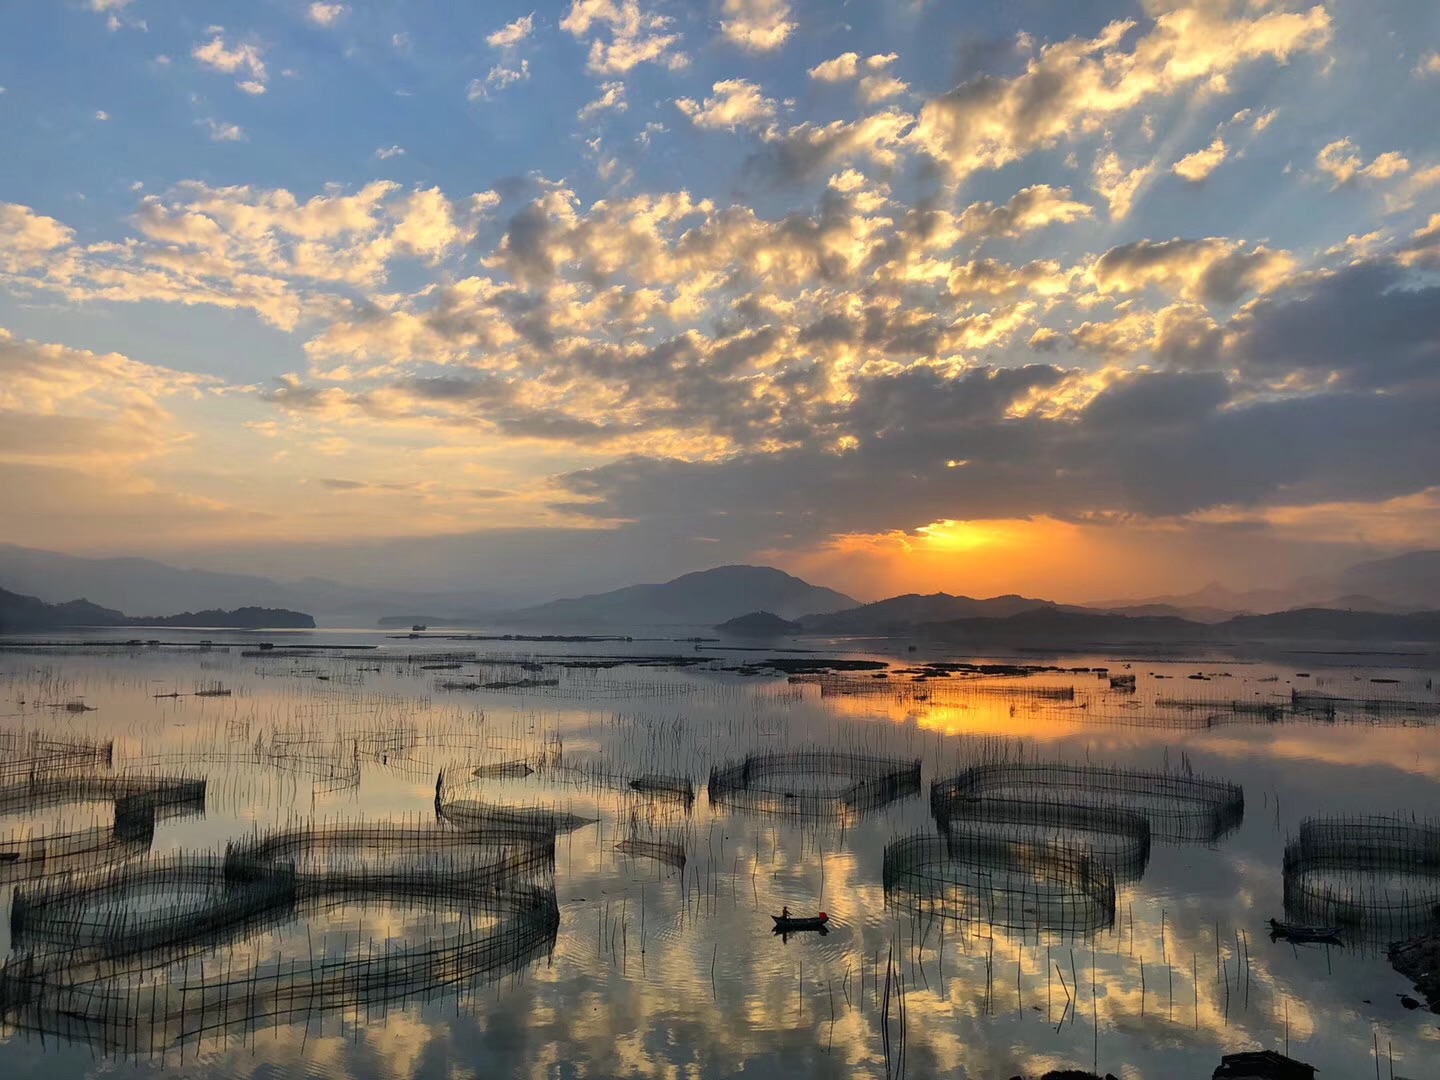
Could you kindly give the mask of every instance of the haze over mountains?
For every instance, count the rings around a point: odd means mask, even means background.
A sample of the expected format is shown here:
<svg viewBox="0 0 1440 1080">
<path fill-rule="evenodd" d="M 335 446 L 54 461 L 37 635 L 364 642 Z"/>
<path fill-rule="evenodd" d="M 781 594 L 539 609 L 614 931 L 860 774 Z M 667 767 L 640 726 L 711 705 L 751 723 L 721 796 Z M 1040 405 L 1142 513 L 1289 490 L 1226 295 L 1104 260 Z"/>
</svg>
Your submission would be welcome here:
<svg viewBox="0 0 1440 1080">
<path fill-rule="evenodd" d="M 91 559 L 0 544 L 0 587 L 53 604 L 83 599 L 110 611 L 193 611 L 255 606 L 315 613 L 322 623 L 373 626 L 380 615 L 400 616 L 435 623 L 567 627 L 713 626 L 761 611 L 802 626 L 807 634 L 902 634 L 916 627 L 986 619 L 990 631 L 999 629 L 993 620 L 1021 618 L 1012 627 L 1038 626 L 1048 617 L 1053 627 L 1077 627 L 1098 614 L 1153 621 L 1115 625 L 1167 633 L 1165 619 L 1219 626 L 1237 615 L 1267 614 L 1299 607 L 1352 610 L 1393 615 L 1440 608 L 1440 551 L 1421 551 L 1355 565 L 1330 580 L 1308 579 L 1271 589 L 1239 592 L 1215 584 L 1187 594 L 1066 605 L 1042 598 L 1008 595 L 980 599 L 943 593 L 895 596 L 869 604 L 767 566 L 726 566 L 682 575 L 676 579 L 523 606 L 489 580 L 463 582 L 444 594 L 346 584 L 322 579 L 277 581 L 267 577 L 178 568 L 144 558 Z M 1091 632 L 1103 633 L 1108 623 L 1090 619 Z"/>
<path fill-rule="evenodd" d="M 443 594 L 347 584 L 316 578 L 282 582 L 263 576 L 184 569 L 143 558 L 87 558 L 0 543 L 0 587 L 59 604 L 82 597 L 102 607 L 127 611 L 179 611 L 257 606 L 307 611 L 333 624 L 351 618 L 370 623 L 380 614 L 400 610 L 433 608 L 450 615 L 498 610 L 514 605 L 514 599 L 506 595 L 461 587 Z"/>
<path fill-rule="evenodd" d="M 133 616 L 80 599 L 57 603 L 48 603 L 37 598 L 0 589 L 0 632 L 19 632 L 106 627 L 154 627 L 254 629 L 309 629 L 315 626 L 313 617 L 289 610 L 244 606 L 231 610 L 208 609 L 174 614 Z"/>
</svg>

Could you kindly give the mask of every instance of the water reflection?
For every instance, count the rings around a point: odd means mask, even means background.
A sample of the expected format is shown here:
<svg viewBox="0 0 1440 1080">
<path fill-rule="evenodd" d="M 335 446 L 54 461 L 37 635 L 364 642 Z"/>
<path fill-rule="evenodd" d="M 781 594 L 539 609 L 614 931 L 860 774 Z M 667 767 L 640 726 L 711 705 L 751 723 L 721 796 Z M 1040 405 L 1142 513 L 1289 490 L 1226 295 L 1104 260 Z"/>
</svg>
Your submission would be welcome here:
<svg viewBox="0 0 1440 1080">
<path fill-rule="evenodd" d="M 1377 1044 L 1403 1075 L 1420 1075 L 1436 1049 L 1434 1024 L 1394 1003 L 1407 988 L 1363 934 L 1347 949 L 1269 941 L 1269 917 L 1299 918 L 1293 878 L 1340 923 L 1357 895 L 1427 898 L 1428 865 L 1341 861 L 1333 845 L 1299 866 L 1285 851 L 1315 834 L 1302 818 L 1372 816 L 1380 806 L 1411 823 L 1436 804 L 1440 759 L 1431 671 L 1293 665 L 1084 657 L 1048 664 L 971 661 L 824 673 L 779 671 L 753 655 L 662 661 L 578 652 L 573 642 L 531 652 L 442 652 L 387 641 L 375 652 L 273 650 L 0 652 L 0 814 L 11 819 L 0 872 L 17 882 L 0 993 L 9 1039 L 0 1051 L 16 1067 L 71 1067 L 99 1052 L 139 1069 L 180 1062 L 236 1075 L 308 1061 L 336 1075 L 447 1074 L 456 1067 L 532 1075 L 874 1074 L 1005 1076 L 1094 1064 L 1129 1077 L 1209 1076 L 1224 1049 L 1283 1047 L 1337 1075 L 1368 1075 Z M 828 933 L 773 935 L 772 915 L 828 911 Z"/>
</svg>

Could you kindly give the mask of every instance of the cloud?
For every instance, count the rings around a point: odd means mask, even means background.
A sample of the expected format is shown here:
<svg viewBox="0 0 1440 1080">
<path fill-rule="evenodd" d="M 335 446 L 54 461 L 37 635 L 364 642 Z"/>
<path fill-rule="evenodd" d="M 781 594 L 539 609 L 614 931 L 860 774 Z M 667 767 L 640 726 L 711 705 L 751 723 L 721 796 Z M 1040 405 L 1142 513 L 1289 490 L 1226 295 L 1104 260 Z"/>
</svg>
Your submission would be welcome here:
<svg viewBox="0 0 1440 1080">
<path fill-rule="evenodd" d="M 1127 169 L 1113 151 L 1103 150 L 1097 154 L 1092 171 L 1092 186 L 1108 203 L 1111 219 L 1116 221 L 1123 220 L 1128 214 L 1138 193 L 1155 172 L 1153 163 Z"/>
<path fill-rule="evenodd" d="M 1195 151 L 1181 158 L 1172 166 L 1171 171 L 1183 179 L 1192 183 L 1200 183 L 1225 161 L 1228 151 L 1227 146 L 1221 138 L 1216 137 L 1207 148 Z"/>
<path fill-rule="evenodd" d="M 982 75 L 925 104 L 911 140 L 957 180 L 979 170 L 998 168 L 1064 139 L 1098 130 L 1109 118 L 1128 111 L 1153 98 L 1167 96 L 1187 87 L 1222 90 L 1227 76 L 1243 64 L 1266 58 L 1282 63 L 1297 53 L 1317 51 L 1329 42 L 1333 28 L 1326 10 L 1317 4 L 1306 12 L 1269 11 L 1252 18 L 1229 18 L 1210 7 L 1187 7 L 1159 14 L 1152 27 L 1127 50 L 1123 45 L 1135 29 L 1134 21 L 1113 22 L 1093 38 L 1075 38 L 1041 47 L 1021 75 L 1010 78 Z"/>
<path fill-rule="evenodd" d="M 496 65 L 491 68 L 484 80 L 473 79 L 467 87 L 467 99 L 472 102 L 489 99 L 494 92 L 501 91 L 519 82 L 528 80 L 530 76 L 528 60 L 521 60 L 519 68 L 508 68 L 503 65 Z"/>
<path fill-rule="evenodd" d="M 775 118 L 775 101 L 764 96 L 758 86 L 743 79 L 732 79 L 713 83 L 714 94 L 700 103 L 688 98 L 677 99 L 676 106 L 699 128 L 734 130 L 738 127 L 757 127 Z"/>
<path fill-rule="evenodd" d="M 405 155 L 406 150 L 398 145 L 392 145 L 388 147 L 377 148 L 373 155 L 379 160 L 388 160 Z"/>
<path fill-rule="evenodd" d="M 239 142 L 246 141 L 246 134 L 240 126 L 233 123 L 218 121 L 212 118 L 203 118 L 199 123 L 207 130 L 210 140 L 218 142 Z"/>
<path fill-rule="evenodd" d="M 797 24 L 790 20 L 791 10 L 788 0 L 723 0 L 722 8 L 721 31 L 727 40 L 748 52 L 770 52 L 780 48 L 795 30 Z"/>
<path fill-rule="evenodd" d="M 714 536 L 800 549 L 832 535 L 915 528 L 935 521 L 1011 519 L 1046 514 L 1074 520 L 1119 515 L 1165 518 L 1229 506 L 1298 505 L 1345 499 L 1380 501 L 1429 488 L 1440 449 L 1440 432 L 1427 415 L 1440 401 L 1434 387 L 1410 397 L 1331 391 L 1278 399 L 1239 400 L 1222 373 L 1149 372 L 1124 375 L 1056 416 L 1014 411 L 1032 396 L 1062 390 L 1074 376 L 1044 365 L 1005 372 L 977 368 L 952 377 L 921 371 L 867 382 L 835 423 L 851 437 L 840 450 L 813 442 L 771 453 L 751 452 L 703 462 L 638 456 L 565 475 L 560 482 L 575 496 L 559 509 L 683 534 Z"/>
<path fill-rule="evenodd" d="M 1432 51 L 1422 56 L 1415 69 L 1415 74 L 1422 77 L 1440 75 L 1440 52 Z"/>
<path fill-rule="evenodd" d="M 399 251 L 435 260 L 464 239 L 464 234 L 456 221 L 451 204 L 438 187 L 415 191 L 389 208 L 389 216 L 396 222 L 388 237 Z"/>
<path fill-rule="evenodd" d="M 899 58 L 895 53 L 871 55 L 863 60 L 857 52 L 846 52 L 830 60 L 823 62 L 807 70 L 811 79 L 822 82 L 837 83 L 858 80 L 859 98 L 864 104 L 874 104 L 908 91 L 908 85 L 885 70 Z"/>
<path fill-rule="evenodd" d="M 20 339 L 0 327 L 0 463 L 83 466 L 108 470 L 131 465 L 163 454 L 186 439 L 162 403 L 166 398 L 200 395 L 211 380 L 138 362 L 116 353 L 103 354 Z"/>
<path fill-rule="evenodd" d="M 1088 204 L 1074 200 L 1069 188 L 1054 188 L 1047 184 L 1038 184 L 1022 189 L 1000 206 L 987 201 L 971 204 L 956 219 L 956 227 L 962 235 L 1003 236 L 1014 237 L 1053 224 L 1066 224 L 1093 216 L 1093 210 Z"/>
<path fill-rule="evenodd" d="M 1392 213 L 1409 209 L 1427 190 L 1440 184 L 1440 165 L 1431 165 L 1417 169 L 1400 182 L 1397 188 L 1387 192 L 1385 199 L 1385 210 Z"/>
<path fill-rule="evenodd" d="M 320 26 L 329 27 L 335 25 L 349 13 L 350 9 L 347 4 L 335 2 L 324 2 L 324 0 L 316 0 L 308 5 L 307 16 L 312 23 Z"/>
<path fill-rule="evenodd" d="M 577 39 L 591 38 L 587 66 L 592 73 L 604 75 L 623 75 L 642 63 L 653 63 L 675 71 L 689 64 L 688 56 L 678 49 L 682 35 L 668 31 L 674 21 L 667 17 L 643 11 L 638 0 L 574 0 L 558 26 Z M 608 41 L 599 35 L 600 31 L 608 34 Z"/>
<path fill-rule="evenodd" d="M 1246 370 L 1279 381 L 1302 373 L 1310 386 L 1343 387 L 1361 391 L 1394 391 L 1404 386 L 1413 394 L 1418 386 L 1440 387 L 1440 287 L 1408 281 L 1403 268 L 1383 255 L 1353 263 L 1334 273 L 1297 281 L 1293 286 L 1251 305 L 1235 321 L 1233 338 L 1226 354 Z"/>
<path fill-rule="evenodd" d="M 432 263 L 465 244 L 477 219 L 493 205 L 494 193 L 482 193 L 457 206 L 435 188 L 403 193 L 395 182 L 376 181 L 350 194 L 335 188 L 303 202 L 287 190 L 239 186 L 215 188 L 199 182 L 184 182 L 163 195 L 148 195 L 140 201 L 132 222 L 137 234 L 119 243 L 77 244 L 70 228 L 23 207 L 0 205 L 0 272 L 21 275 L 24 286 L 52 290 L 70 301 L 153 302 L 252 310 L 274 326 L 292 330 L 302 319 L 343 308 L 340 298 L 315 291 L 338 287 L 373 288 L 385 282 L 392 262 L 416 258 Z"/>
<path fill-rule="evenodd" d="M 493 48 L 512 48 L 530 36 L 534 27 L 534 13 L 516 19 L 488 35 L 485 40 L 488 45 Z"/>
<path fill-rule="evenodd" d="M 0 268 L 11 273 L 16 273 L 44 264 L 49 253 L 70 244 L 74 236 L 74 230 L 53 218 L 35 213 L 31 208 L 18 204 L 0 203 Z"/>
<path fill-rule="evenodd" d="M 591 120 L 605 111 L 625 112 L 628 108 L 625 93 L 625 84 L 620 81 L 609 81 L 602 84 L 600 97 L 589 102 L 577 112 L 577 119 L 583 123 Z"/>
<path fill-rule="evenodd" d="M 237 511 L 215 500 L 171 491 L 125 467 L 111 471 L 89 463 L 83 468 L 58 465 L 0 462 L 0 501 L 9 506 L 23 506 L 26 512 L 6 518 L 6 541 L 53 550 L 74 550 L 77 538 L 102 537 L 109 550 L 134 550 L 154 539 L 157 522 L 164 522 L 167 539 L 183 542 L 203 539 L 218 543 L 234 537 L 242 526 L 258 527 L 264 515 Z"/>
<path fill-rule="evenodd" d="M 888 110 L 851 121 L 836 120 L 825 125 L 807 121 L 786 129 L 772 128 L 765 133 L 765 145 L 746 161 L 746 170 L 779 185 L 796 183 L 855 161 L 868 161 L 887 169 L 899 165 L 906 136 L 914 124 L 913 116 L 898 110 Z"/>
<path fill-rule="evenodd" d="M 1348 137 L 1326 144 L 1316 156 L 1316 167 L 1333 178 L 1335 188 L 1349 184 L 1358 178 L 1378 180 L 1388 179 L 1409 170 L 1410 162 L 1402 155 L 1397 152 L 1382 153 L 1367 164 L 1353 142 Z"/>
<path fill-rule="evenodd" d="M 1112 248 L 1095 261 L 1088 276 L 1101 292 L 1131 293 L 1154 285 L 1187 298 L 1218 304 L 1233 304 L 1249 294 L 1273 291 L 1295 272 L 1299 265 L 1291 254 L 1222 238 L 1192 240 L 1176 239 L 1165 241 L 1142 240 Z"/>
<path fill-rule="evenodd" d="M 268 70 L 264 61 L 262 47 L 253 42 L 242 42 L 227 46 L 223 33 L 217 29 L 211 40 L 195 46 L 192 50 L 192 57 L 205 66 L 222 73 L 236 75 L 248 75 L 249 79 L 237 79 L 236 85 L 249 94 L 263 93 L 268 77 Z"/>
</svg>

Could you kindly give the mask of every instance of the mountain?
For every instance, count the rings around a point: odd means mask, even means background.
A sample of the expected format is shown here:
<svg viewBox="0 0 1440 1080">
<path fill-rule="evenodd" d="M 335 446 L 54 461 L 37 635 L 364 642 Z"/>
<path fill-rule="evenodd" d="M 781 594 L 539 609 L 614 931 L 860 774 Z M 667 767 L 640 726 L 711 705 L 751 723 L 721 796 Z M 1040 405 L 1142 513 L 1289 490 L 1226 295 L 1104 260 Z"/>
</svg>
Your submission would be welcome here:
<svg viewBox="0 0 1440 1080">
<path fill-rule="evenodd" d="M 747 637 L 776 637 L 799 633 L 804 629 L 800 623 L 784 619 L 768 611 L 756 611 L 729 620 L 712 628 L 718 631 L 732 636 Z"/>
<path fill-rule="evenodd" d="M 507 621 L 571 625 L 676 625 L 711 626 L 752 612 L 767 611 L 789 620 L 808 613 L 833 611 L 857 606 L 857 600 L 831 589 L 818 587 L 772 567 L 735 565 L 719 567 L 682 576 L 661 584 L 641 584 L 593 595 L 554 601 L 509 614 Z"/>
<path fill-rule="evenodd" d="M 1440 608 L 1440 550 L 1421 550 L 1383 559 L 1355 564 L 1339 574 L 1336 580 L 1336 592 L 1366 595 L 1385 602 L 1415 608 Z"/>
<path fill-rule="evenodd" d="M 154 627 L 252 629 L 314 629 L 316 625 L 313 616 L 291 610 L 249 606 L 230 610 L 212 609 L 166 616 L 142 616 L 127 620 L 129 625 Z"/>
<path fill-rule="evenodd" d="M 917 635 L 955 642 L 1037 646 L 1087 646 L 1093 644 L 1194 642 L 1213 639 L 1211 626 L 1172 616 L 1132 616 L 1062 609 L 1053 606 L 1033 609 L 1005 617 L 973 617 L 924 624 L 914 629 Z"/>
<path fill-rule="evenodd" d="M 183 569 L 144 558 L 88 558 L 0 543 L 0 587 L 55 603 L 82 594 L 101 606 L 124 611 L 198 611 L 256 606 L 318 612 L 337 622 L 364 616 L 367 623 L 382 613 L 400 610 L 431 610 L 449 617 L 479 614 L 511 606 L 490 593 L 454 589 L 442 595 L 395 589 L 357 587 L 319 578 L 283 582 L 261 576 Z"/>
<path fill-rule="evenodd" d="M 308 615 L 293 611 L 247 607 L 232 611 L 212 610 L 167 616 L 130 617 L 119 611 L 99 606 L 83 598 L 53 605 L 37 598 L 0 589 L 0 633 L 85 627 L 119 627 L 124 626 L 210 628 L 315 628 L 314 620 Z"/>
<path fill-rule="evenodd" d="M 127 617 L 123 613 L 93 604 L 87 600 L 74 600 L 59 604 L 48 604 L 35 597 L 0 589 L 0 633 L 25 630 L 55 629 L 82 626 L 123 626 Z"/>
<path fill-rule="evenodd" d="M 1202 612 L 1223 618 L 1236 614 L 1283 610 L 1296 604 L 1303 598 L 1297 590 L 1287 587 L 1239 591 L 1230 589 L 1218 583 L 1212 582 L 1199 589 L 1183 594 L 1171 594 L 1137 598 L 1091 601 L 1084 603 L 1084 607 L 1104 611 L 1119 611 L 1149 608 L 1167 609 L 1173 612 Z M 1205 618 L 1196 621 L 1211 621 Z"/>
<path fill-rule="evenodd" d="M 800 620 L 807 633 L 836 634 L 883 634 L 898 633 L 921 624 L 969 618 L 1002 618 L 1037 609 L 1057 606 L 1051 601 L 1027 598 L 1013 594 L 984 599 L 940 593 L 926 595 L 907 594 L 835 612 L 811 614 Z"/>
<path fill-rule="evenodd" d="M 1238 616 L 1217 627 L 1233 640 L 1259 639 L 1281 640 L 1286 639 L 1425 641 L 1440 641 L 1440 610 L 1403 614 L 1312 608 L 1302 608 L 1266 615 Z"/>
<path fill-rule="evenodd" d="M 1402 614 L 1414 613 L 1428 609 L 1426 605 L 1417 603 L 1404 603 L 1385 601 L 1372 596 L 1352 593 L 1305 606 L 1310 607 L 1367 612 Z"/>
<path fill-rule="evenodd" d="M 1236 591 L 1214 582 L 1190 593 L 1133 599 L 1090 601 L 1083 606 L 1102 611 L 1136 612 L 1151 609 L 1201 621 L 1215 621 L 1233 614 L 1273 613 L 1301 608 L 1346 609 L 1387 613 L 1405 613 L 1440 609 L 1440 550 L 1423 550 L 1355 564 L 1330 577 L 1305 577 L 1278 587 Z"/>
<path fill-rule="evenodd" d="M 1199 623 L 1217 623 L 1222 622 L 1236 615 L 1237 611 L 1200 605 L 1192 606 L 1179 606 L 1163 603 L 1138 603 L 1130 605 L 1102 608 L 1098 605 L 1085 605 L 1093 609 L 1102 610 L 1106 613 L 1130 616 L 1167 616 L 1180 618 Z"/>
</svg>

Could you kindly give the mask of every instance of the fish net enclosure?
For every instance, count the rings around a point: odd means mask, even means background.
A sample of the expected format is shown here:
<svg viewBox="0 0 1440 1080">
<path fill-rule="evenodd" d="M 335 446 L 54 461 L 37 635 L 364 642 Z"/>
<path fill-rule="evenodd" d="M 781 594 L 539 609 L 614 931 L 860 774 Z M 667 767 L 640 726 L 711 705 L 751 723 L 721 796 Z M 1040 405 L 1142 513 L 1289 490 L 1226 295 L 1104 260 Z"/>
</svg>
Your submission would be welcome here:
<svg viewBox="0 0 1440 1080">
<path fill-rule="evenodd" d="M 660 865 L 683 871 L 687 861 L 686 851 L 683 843 L 673 840 L 632 835 L 623 840 L 616 845 L 616 851 L 632 859 L 651 861 Z"/>
<path fill-rule="evenodd" d="M 1111 870 L 1119 882 L 1139 881 L 1148 865 L 1151 846 L 1151 824 L 1142 814 L 1119 807 L 1063 802 L 1050 798 L 1023 799 L 939 797 L 941 784 L 932 785 L 932 813 L 943 834 L 955 829 L 973 834 L 987 833 L 1018 841 L 1043 841 L 1088 851 L 1092 859 Z"/>
<path fill-rule="evenodd" d="M 560 922 L 554 889 L 518 884 L 474 892 L 470 906 L 457 917 L 410 926 L 404 941 L 365 939 L 359 926 L 341 936 L 347 944 L 335 953 L 316 954 L 303 943 L 289 950 L 184 960 L 158 969 L 140 953 L 129 962 L 54 968 L 43 954 L 28 954 L 0 968 L 0 1001 L 7 1021 L 21 1030 L 90 1043 L 112 1054 L 155 1055 L 187 1042 L 244 1037 L 266 1026 L 310 1021 L 333 1013 L 361 1015 L 370 1023 L 394 1008 L 491 983 L 552 951 Z"/>
<path fill-rule="evenodd" d="M 377 825 L 373 827 L 316 828 L 273 833 L 249 842 L 229 845 L 223 858 L 183 858 L 130 863 L 103 875 L 74 876 L 16 892 L 11 911 L 11 934 L 15 947 L 64 954 L 72 964 L 79 953 L 89 958 L 158 953 L 163 957 L 197 947 L 212 947 L 242 934 L 346 903 L 374 900 L 466 906 L 509 884 L 547 882 L 554 866 L 554 836 L 542 840 L 468 836 L 434 828 Z"/>
<path fill-rule="evenodd" d="M 1440 822 L 1410 820 L 1375 814 L 1371 816 L 1311 818 L 1302 821 L 1297 835 L 1287 842 L 1284 857 L 1284 905 L 1288 920 L 1335 927 L 1362 938 L 1380 941 L 1440 929 Z"/>
<path fill-rule="evenodd" d="M 92 802 L 123 802 L 134 813 L 148 807 L 164 816 L 171 814 L 203 813 L 205 806 L 206 780 L 193 778 L 140 775 L 35 775 L 18 782 L 0 783 L 0 814 L 30 813 L 45 807 Z"/>
<path fill-rule="evenodd" d="M 198 780 L 132 776 L 104 777 L 82 776 L 34 777 L 22 784 L 0 788 L 0 813 L 13 814 L 54 806 L 114 800 L 113 824 L 37 835 L 27 831 L 17 831 L 0 838 L 0 881 L 14 881 L 103 869 L 114 864 L 146 855 L 153 842 L 157 822 L 160 818 L 205 813 L 206 781 Z"/>
<path fill-rule="evenodd" d="M 550 805 L 498 805 L 475 798 L 457 797 L 447 782 L 447 774 L 442 770 L 437 776 L 434 802 L 436 819 L 457 830 L 494 837 L 510 836 L 522 840 L 527 837 L 550 837 L 571 832 L 595 822 L 596 818 L 578 815 Z"/>
<path fill-rule="evenodd" d="M 1440 701 L 1379 696 L 1349 697 L 1296 689 L 1291 690 L 1291 703 L 1295 712 L 1323 719 L 1333 720 L 1344 717 L 1365 716 L 1377 718 L 1405 718 L 1434 720 L 1440 717 Z"/>
<path fill-rule="evenodd" d="M 0 971 L 0 1007 L 7 1022 L 21 1029 L 90 1041 L 112 1052 L 151 1054 L 190 1040 L 250 1033 L 258 1027 L 353 1010 L 389 1007 L 484 983 L 519 969 L 553 948 L 560 920 L 553 885 L 555 834 L 529 818 L 522 830 L 507 824 L 493 831 L 462 830 L 441 822 L 312 824 L 264 831 L 228 844 L 224 855 L 136 860 L 103 873 L 74 874 L 17 891 L 10 915 L 15 956 Z M 357 912 L 353 933 L 345 923 L 347 909 Z M 380 937 L 362 935 L 361 925 L 375 926 Z"/>
<path fill-rule="evenodd" d="M 271 830 L 227 845 L 225 859 L 228 876 L 240 880 L 253 870 L 260 872 L 279 862 L 295 866 L 297 873 L 324 876 L 330 873 L 329 858 L 354 859 L 368 855 L 387 864 L 416 863 L 423 868 L 416 876 L 422 880 L 430 875 L 430 866 L 440 857 L 460 858 L 473 867 L 491 867 L 487 872 L 507 879 L 550 872 L 554 867 L 555 831 L 541 828 L 516 829 L 466 830 L 439 823 L 378 822 L 362 824 L 309 824 L 286 829 Z"/>
<path fill-rule="evenodd" d="M 945 835 L 916 834 L 892 842 L 884 851 L 882 879 L 887 901 L 912 914 L 942 918 L 968 925 L 983 925 L 1021 932 L 1049 931 L 1082 936 L 1114 925 L 1116 906 L 1115 877 L 1110 869 L 1090 857 L 1088 851 L 1045 840 L 1024 840 L 955 828 Z"/>
<path fill-rule="evenodd" d="M 1109 767 L 1056 763 L 992 763 L 974 766 L 951 778 L 936 782 L 932 788 L 932 810 L 937 818 L 954 818 L 968 801 L 989 798 L 1028 800 L 1059 800 L 1079 806 L 1122 808 L 1139 814 L 1149 822 L 1153 839 L 1173 843 L 1216 843 L 1242 824 L 1244 811 L 1243 788 L 1233 783 L 1178 774 Z"/>
<path fill-rule="evenodd" d="M 13 947 L 19 952 L 44 956 L 46 968 L 61 968 L 87 961 L 154 954 L 157 964 L 186 949 L 211 947 L 294 916 L 297 896 L 294 868 L 274 865 L 239 882 L 227 873 L 226 861 L 218 858 L 180 857 L 131 862 L 102 875 L 76 875 L 15 892 L 9 921 Z"/>
<path fill-rule="evenodd" d="M 920 792 L 920 759 L 906 760 L 839 751 L 802 751 L 753 754 L 738 762 L 712 769 L 707 787 L 710 804 L 759 813 L 778 814 L 819 819 L 853 816 L 875 811 Z"/>
<path fill-rule="evenodd" d="M 7 732 L 0 735 L 0 785 L 7 786 L 37 778 L 110 767 L 113 762 L 113 741 L 91 742 L 75 739 L 59 739 L 35 732 Z"/>
</svg>

